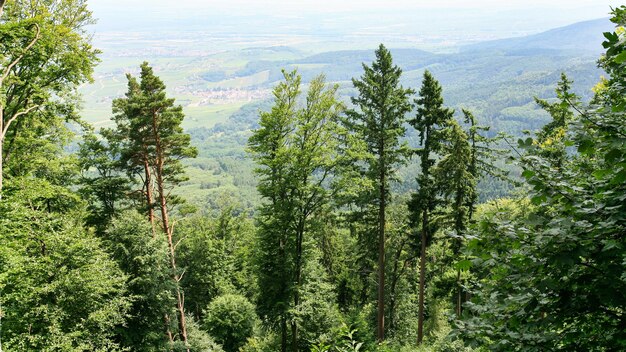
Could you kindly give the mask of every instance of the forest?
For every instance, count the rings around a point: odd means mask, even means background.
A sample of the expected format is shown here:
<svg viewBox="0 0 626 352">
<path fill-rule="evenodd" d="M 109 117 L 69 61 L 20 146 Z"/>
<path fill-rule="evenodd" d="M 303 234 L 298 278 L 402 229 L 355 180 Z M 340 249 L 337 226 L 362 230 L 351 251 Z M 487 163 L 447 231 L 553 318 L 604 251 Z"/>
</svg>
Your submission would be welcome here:
<svg viewBox="0 0 626 352">
<path fill-rule="evenodd" d="M 605 32 L 597 67 L 604 72 L 585 98 L 576 93 L 566 72 L 553 82 L 552 98 L 526 97 L 550 119 L 533 131 L 494 130 L 472 108 L 453 109 L 443 98 L 444 87 L 433 72 L 426 69 L 414 87 L 403 84 L 403 69 L 383 43 L 352 80 L 349 97 L 340 94 L 341 87 L 322 73 L 305 79 L 297 69 L 283 67 L 267 103 L 250 106 L 232 117 L 254 115 L 254 121 L 231 120 L 212 129 L 185 130 L 185 108 L 167 93 L 166 85 L 148 61 L 141 63 L 136 74 L 120 74 L 127 92 L 111 101 L 110 125 L 98 128 L 82 118 L 79 88 L 92 80 L 102 52 L 94 47 L 88 27 L 96 21 L 85 0 L 0 1 L 0 351 L 111 351 L 338 352 L 377 351 L 625 351 L 626 339 L 626 5 L 612 9 L 613 31 Z M 213 152 L 206 155 L 198 142 L 232 129 L 228 137 L 245 144 L 245 161 L 210 160 L 245 190 L 237 196 L 222 191 L 203 206 L 188 200 L 190 178 L 212 167 L 199 159 L 229 153 L 233 144 L 212 144 Z M 248 163 L 254 165 L 254 180 L 242 178 Z M 203 183 L 202 188 L 218 188 L 219 184 Z"/>
</svg>

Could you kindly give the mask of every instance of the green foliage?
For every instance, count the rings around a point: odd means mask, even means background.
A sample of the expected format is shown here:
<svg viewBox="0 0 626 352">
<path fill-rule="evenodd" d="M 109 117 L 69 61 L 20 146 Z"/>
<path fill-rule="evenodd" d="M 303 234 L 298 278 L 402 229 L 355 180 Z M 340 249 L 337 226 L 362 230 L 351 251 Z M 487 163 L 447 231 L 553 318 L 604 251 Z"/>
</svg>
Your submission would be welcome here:
<svg viewBox="0 0 626 352">
<path fill-rule="evenodd" d="M 87 220 L 88 224 L 96 227 L 98 233 L 102 233 L 112 219 L 120 209 L 127 197 L 127 193 L 130 189 L 130 180 L 119 172 L 119 157 L 120 152 L 119 145 L 110 135 L 107 131 L 103 131 L 106 141 L 99 140 L 97 135 L 90 133 L 84 135 L 78 153 L 78 160 L 82 173 L 79 182 L 82 186 L 79 192 L 88 203 L 90 214 Z"/>
<path fill-rule="evenodd" d="M 301 290 L 301 304 L 294 308 L 293 316 L 298 322 L 300 328 L 301 341 L 300 345 L 302 350 L 306 350 L 310 349 L 312 344 L 318 341 L 323 341 L 327 340 L 332 336 L 333 328 L 339 325 L 342 318 L 336 303 L 336 295 L 333 287 L 328 279 L 328 275 L 325 269 L 319 261 L 319 252 L 313 248 L 309 250 L 310 255 L 306 258 L 303 270 L 303 282 Z"/>
<path fill-rule="evenodd" d="M 191 352 L 224 352 L 223 348 L 213 340 L 213 338 L 205 331 L 201 329 L 199 325 L 192 316 L 188 316 L 186 320 L 187 324 L 188 344 L 187 346 L 181 341 L 175 341 L 169 350 L 173 352 L 184 352 L 188 350 Z"/>
<path fill-rule="evenodd" d="M 48 0 L 36 2 L 8 1 L 0 23 L 0 121 L 0 147 L 4 165 L 3 176 L 8 177 L 37 174 L 43 178 L 48 172 L 49 162 L 57 158 L 63 145 L 67 144 L 71 134 L 65 122 L 79 121 L 77 91 L 79 85 L 90 81 L 93 68 L 97 62 L 98 51 L 91 46 L 90 36 L 85 33 L 85 26 L 94 23 L 90 13 L 86 8 L 84 0 L 64 1 L 58 5 L 55 1 Z"/>
<path fill-rule="evenodd" d="M 177 236 L 182 239 L 177 251 L 179 267 L 184 268 L 185 273 L 181 281 L 181 285 L 184 289 L 188 312 L 198 319 L 203 317 L 203 312 L 211 301 L 221 295 L 238 293 L 244 295 L 250 299 L 256 294 L 257 288 L 252 266 L 253 256 L 251 252 L 253 248 L 251 244 L 254 238 L 254 229 L 251 219 L 247 218 L 245 214 L 238 214 L 236 206 L 227 199 L 220 202 L 222 210 L 217 216 L 203 216 L 195 215 L 184 219 L 177 228 Z"/>
<path fill-rule="evenodd" d="M 573 102 L 569 105 L 579 113 L 570 122 L 560 121 L 556 117 L 574 115 L 564 111 L 568 106 L 561 107 L 553 122 L 568 131 L 562 143 L 577 148 L 577 153 L 558 154 L 546 153 L 545 147 L 533 140 L 520 144 L 526 151 L 518 160 L 525 170 L 524 175 L 531 189 L 529 197 L 534 206 L 517 215 L 495 209 L 487 213 L 478 226 L 478 238 L 472 245 L 473 261 L 481 275 L 480 285 L 469 307 L 475 316 L 459 323 L 459 333 L 469 340 L 488 345 L 492 350 L 523 351 L 556 350 L 586 350 L 590 351 L 621 350 L 626 346 L 623 321 L 626 278 L 624 274 L 624 237 L 626 180 L 624 138 L 624 113 L 621 107 L 625 90 L 622 84 L 623 67 L 619 57 L 626 48 L 618 39 L 625 31 L 619 30 L 606 34 L 606 54 L 600 62 L 611 78 L 595 91 L 597 95 L 589 108 L 581 109 Z M 623 25 L 626 6 L 614 10 L 614 22 Z M 564 97 L 566 92 L 563 80 L 559 88 Z"/>
<path fill-rule="evenodd" d="M 255 306 L 244 297 L 239 295 L 227 294 L 216 298 L 209 304 L 204 313 L 204 318 L 202 323 L 205 328 L 223 347 L 225 351 L 238 351 L 246 342 L 248 338 L 252 337 L 254 327 L 258 319 L 255 312 Z"/>
<path fill-rule="evenodd" d="M 347 325 L 343 324 L 340 328 L 338 332 L 338 339 L 331 344 L 324 343 L 324 342 L 318 344 L 312 347 L 311 352 L 357 352 L 362 351 L 363 343 L 356 341 L 354 336 L 357 330 L 350 330 Z"/>
<path fill-rule="evenodd" d="M 260 176 L 258 191 L 265 200 L 258 213 L 258 251 L 259 313 L 273 326 L 281 325 L 283 346 L 286 342 L 286 321 L 289 309 L 298 310 L 303 282 L 302 273 L 306 255 L 305 243 L 315 236 L 320 230 L 321 218 L 330 202 L 331 191 L 329 184 L 339 164 L 338 147 L 338 135 L 340 131 L 338 116 L 343 110 L 343 106 L 336 98 L 337 86 L 327 87 L 323 75 L 316 78 L 309 87 L 304 106 L 299 107 L 298 100 L 300 93 L 300 77 L 294 72 L 284 74 L 285 80 L 274 89 L 275 103 L 271 111 L 262 113 L 259 127 L 249 139 L 249 151 L 259 166 L 255 173 Z M 298 345 L 298 319 L 291 319 L 292 349 Z"/>
<path fill-rule="evenodd" d="M 8 350 L 72 351 L 111 351 L 120 350 L 115 334 L 116 328 L 124 323 L 130 305 L 125 286 L 126 277 L 103 249 L 102 243 L 90 232 L 83 230 L 81 205 L 72 193 L 61 187 L 51 185 L 44 180 L 13 179 L 7 185 L 5 197 L 0 204 L 0 269 L 0 298 L 2 309 L 2 346 Z"/>
<path fill-rule="evenodd" d="M 114 218 L 104 235 L 104 241 L 111 255 L 121 269 L 127 276 L 126 286 L 132 302 L 126 322 L 127 326 L 117 330 L 125 347 L 129 347 L 134 351 L 158 351 L 166 348 L 166 317 L 175 317 L 173 293 L 174 288 L 171 279 L 168 257 L 167 247 L 163 236 L 153 237 L 151 227 L 145 218 L 135 211 L 125 211 Z"/>
</svg>

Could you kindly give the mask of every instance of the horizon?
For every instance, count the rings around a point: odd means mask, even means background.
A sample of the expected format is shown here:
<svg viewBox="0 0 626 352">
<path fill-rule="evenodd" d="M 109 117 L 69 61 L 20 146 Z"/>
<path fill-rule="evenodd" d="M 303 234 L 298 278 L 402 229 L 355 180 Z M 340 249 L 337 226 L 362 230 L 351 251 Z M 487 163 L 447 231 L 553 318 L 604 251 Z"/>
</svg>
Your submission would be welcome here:
<svg viewBox="0 0 626 352">
<path fill-rule="evenodd" d="M 181 0 L 176 2 L 139 0 L 127 5 L 120 0 L 88 4 L 98 22 L 92 27 L 96 44 L 107 54 L 118 55 L 120 37 L 126 42 L 134 42 L 142 52 L 144 47 L 167 46 L 170 51 L 191 41 L 199 56 L 219 51 L 252 47 L 287 46 L 317 52 L 342 49 L 371 48 L 382 42 L 390 47 L 415 48 L 432 51 L 442 51 L 468 44 L 492 40 L 530 35 L 580 22 L 608 17 L 611 6 L 617 6 L 617 1 L 603 1 L 581 0 L 575 2 L 560 0 L 547 3 L 537 0 L 500 2 L 492 0 L 482 0 L 469 4 L 459 0 L 450 0 L 434 3 L 416 3 L 406 0 L 393 0 L 385 3 L 371 0 L 360 1 L 350 0 L 336 4 L 330 0 L 287 2 L 283 0 L 257 1 L 245 0 L 219 1 Z M 124 11 L 118 11 L 123 5 Z"/>
</svg>

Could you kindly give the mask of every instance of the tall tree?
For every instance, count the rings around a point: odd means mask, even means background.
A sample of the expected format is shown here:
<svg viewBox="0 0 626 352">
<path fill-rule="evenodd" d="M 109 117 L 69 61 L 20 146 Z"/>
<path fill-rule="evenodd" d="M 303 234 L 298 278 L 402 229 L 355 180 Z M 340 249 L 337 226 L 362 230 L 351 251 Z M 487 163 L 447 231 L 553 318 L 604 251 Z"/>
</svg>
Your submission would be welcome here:
<svg viewBox="0 0 626 352">
<path fill-rule="evenodd" d="M 141 199 L 151 225 L 153 237 L 156 236 L 154 185 L 152 163 L 154 151 L 150 122 L 146 120 L 144 108 L 145 99 L 142 95 L 140 84 L 135 77 L 127 74 L 128 88 L 125 98 L 118 98 L 113 101 L 112 108 L 114 114 L 113 119 L 116 125 L 116 131 L 110 131 L 102 130 L 102 134 L 107 136 L 112 143 L 121 143 L 120 154 L 120 167 L 132 178 L 139 177 L 141 181 Z"/>
<path fill-rule="evenodd" d="M 250 151 L 260 167 L 257 172 L 262 178 L 258 188 L 261 195 L 270 202 L 262 208 L 261 231 L 262 263 L 288 269 L 277 273 L 263 273 L 260 285 L 269 288 L 268 294 L 278 291 L 284 294 L 280 299 L 291 300 L 293 304 L 282 303 L 277 312 L 282 318 L 283 350 L 286 350 L 285 308 L 299 309 L 303 284 L 302 273 L 305 257 L 305 244 L 307 237 L 315 234 L 316 228 L 315 224 L 330 200 L 330 189 L 328 185 L 338 163 L 337 149 L 338 117 L 344 107 L 336 98 L 337 86 L 327 87 L 323 76 L 318 76 L 310 83 L 304 106 L 297 108 L 296 101 L 300 93 L 300 77 L 294 72 L 284 73 L 285 81 L 277 86 L 274 93 L 276 98 L 274 107 L 270 113 L 264 113 L 261 118 L 261 126 L 249 140 Z M 296 351 L 300 348 L 298 319 L 293 318 L 291 324 L 291 350 Z M 260 301 L 276 299 L 263 294 Z M 286 276 L 290 281 L 279 281 Z M 279 256 L 275 256 L 277 243 Z M 276 241 L 277 234 L 281 237 Z"/>
<path fill-rule="evenodd" d="M 5 177 L 10 174 L 26 174 L 38 168 L 46 168 L 45 157 L 35 163 L 34 157 L 53 152 L 59 152 L 57 140 L 68 131 L 64 124 L 68 120 L 78 121 L 76 92 L 79 85 L 90 80 L 98 51 L 91 47 L 89 36 L 83 28 L 93 22 L 84 0 L 71 0 L 58 4 L 48 1 L 17 1 L 0 4 L 0 192 Z"/>
<path fill-rule="evenodd" d="M 184 133 L 181 124 L 184 118 L 182 107 L 174 105 L 176 100 L 167 97 L 164 83 L 154 73 L 148 63 L 144 62 L 141 66 L 140 82 L 129 75 L 129 90 L 125 98 L 118 99 L 114 103 L 117 113 L 115 120 L 118 127 L 117 132 L 126 142 L 122 152 L 125 157 L 126 167 L 131 174 L 142 168 L 144 177 L 143 187 L 146 195 L 149 218 L 154 227 L 154 214 L 152 210 L 153 204 L 149 203 L 152 199 L 151 187 L 156 188 L 155 200 L 161 216 L 160 223 L 162 231 L 166 235 L 170 262 L 175 287 L 178 315 L 179 330 L 183 343 L 189 348 L 187 336 L 186 317 L 184 309 L 184 296 L 180 287 L 181 273 L 176 264 L 176 246 L 174 242 L 173 225 L 170 219 L 171 208 L 181 200 L 171 194 L 171 190 L 186 179 L 181 161 L 183 159 L 197 156 L 197 150 L 190 146 L 190 136 Z"/>
<path fill-rule="evenodd" d="M 260 316 L 266 317 L 273 326 L 278 325 L 281 333 L 281 348 L 283 352 L 287 350 L 288 329 L 287 325 L 290 295 L 290 282 L 294 264 L 287 258 L 293 250 L 293 239 L 289 235 L 289 228 L 292 220 L 289 216 L 288 190 L 284 187 L 289 169 L 288 137 L 293 130 L 293 121 L 297 108 L 296 104 L 300 91 L 300 78 L 295 72 L 284 73 L 285 81 L 278 84 L 274 89 L 274 104 L 269 112 L 261 113 L 258 129 L 254 131 L 248 142 L 249 150 L 259 167 L 254 171 L 260 178 L 257 188 L 262 197 L 268 201 L 260 207 L 258 218 L 257 260 L 260 295 L 258 302 Z"/>
<path fill-rule="evenodd" d="M 429 216 L 436 207 L 438 200 L 437 194 L 438 188 L 437 180 L 432 173 L 436 162 L 436 156 L 441 150 L 444 137 L 442 130 L 449 124 L 453 117 L 454 111 L 443 106 L 442 87 L 429 71 L 425 71 L 422 85 L 419 92 L 419 96 L 415 101 L 417 108 L 416 117 L 408 122 L 419 132 L 421 147 L 417 152 L 420 159 L 420 172 L 417 178 L 419 188 L 410 201 L 410 207 L 415 223 L 421 225 L 420 254 L 419 312 L 418 331 L 418 343 L 422 343 L 423 337 L 426 260 L 427 243 L 434 232 L 433 225 Z"/>
<path fill-rule="evenodd" d="M 433 171 L 435 178 L 447 180 L 440 187 L 449 210 L 449 216 L 452 230 L 451 237 L 452 252 L 454 259 L 458 260 L 470 218 L 470 208 L 475 197 L 477 180 L 475 174 L 472 173 L 472 149 L 466 133 L 455 119 L 451 119 L 446 127 L 442 132 L 444 138 L 441 152 L 442 156 Z M 457 318 L 461 316 L 462 297 L 461 274 L 461 268 L 457 266 L 457 284 L 456 307 Z"/>
<path fill-rule="evenodd" d="M 384 312 L 385 308 L 385 230 L 387 205 L 391 197 L 389 184 L 394 178 L 398 166 L 406 162 L 408 154 L 408 146 L 400 141 L 406 131 L 404 125 L 407 113 L 413 108 L 409 98 L 415 91 L 403 88 L 400 82 L 402 70 L 393 64 L 391 53 L 381 44 L 375 53 L 377 57 L 370 67 L 363 63 L 364 75 L 359 79 L 351 80 L 359 95 L 352 98 L 352 102 L 358 109 L 347 111 L 346 126 L 366 142 L 368 155 L 365 161 L 365 176 L 376 186 L 369 198 L 377 207 L 378 276 L 377 305 L 377 330 L 376 334 L 379 341 L 384 340 L 385 332 Z"/>
</svg>

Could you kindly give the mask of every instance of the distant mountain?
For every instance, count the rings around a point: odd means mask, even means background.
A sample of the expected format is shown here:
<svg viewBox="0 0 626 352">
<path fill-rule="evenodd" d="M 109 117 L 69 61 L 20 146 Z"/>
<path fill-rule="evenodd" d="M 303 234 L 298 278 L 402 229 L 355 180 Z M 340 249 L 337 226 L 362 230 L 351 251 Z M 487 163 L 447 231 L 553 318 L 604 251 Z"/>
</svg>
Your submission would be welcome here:
<svg viewBox="0 0 626 352">
<path fill-rule="evenodd" d="M 581 51 L 597 53 L 602 52 L 603 32 L 614 31 L 614 26 L 607 17 L 600 19 L 581 22 L 547 31 L 537 34 L 523 37 L 511 38 L 484 42 L 463 47 L 461 51 L 470 51 L 499 50 L 507 52 L 512 51 L 537 49 L 561 51 Z"/>
</svg>

